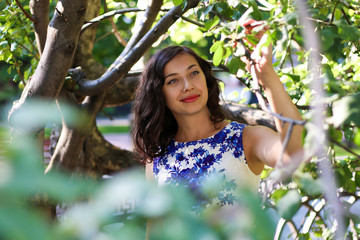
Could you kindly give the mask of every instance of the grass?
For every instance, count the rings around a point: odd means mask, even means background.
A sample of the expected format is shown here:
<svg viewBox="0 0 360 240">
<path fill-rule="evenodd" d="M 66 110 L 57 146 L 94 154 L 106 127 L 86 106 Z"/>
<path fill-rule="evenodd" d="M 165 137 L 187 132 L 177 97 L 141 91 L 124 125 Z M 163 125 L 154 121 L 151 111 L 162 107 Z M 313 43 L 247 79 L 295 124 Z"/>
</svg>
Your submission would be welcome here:
<svg viewBox="0 0 360 240">
<path fill-rule="evenodd" d="M 105 134 L 129 134 L 130 132 L 130 126 L 98 126 L 99 131 L 104 135 Z M 51 128 L 45 128 L 45 139 L 50 137 L 51 132 Z M 0 130 L 0 134 L 1 136 L 1 132 Z"/>
<path fill-rule="evenodd" d="M 130 132 L 130 126 L 98 126 L 99 131 L 103 134 L 115 134 L 122 133 L 126 134 Z"/>
</svg>

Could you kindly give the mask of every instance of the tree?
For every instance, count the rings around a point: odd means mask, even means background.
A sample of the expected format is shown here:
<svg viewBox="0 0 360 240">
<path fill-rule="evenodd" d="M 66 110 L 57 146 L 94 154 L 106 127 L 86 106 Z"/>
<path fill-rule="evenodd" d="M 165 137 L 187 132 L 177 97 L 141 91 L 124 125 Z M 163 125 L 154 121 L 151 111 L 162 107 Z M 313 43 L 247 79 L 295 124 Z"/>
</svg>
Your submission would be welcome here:
<svg viewBox="0 0 360 240">
<path fill-rule="evenodd" d="M 203 45 L 212 52 L 213 64 L 238 76 L 248 88 L 252 88 L 250 77 L 241 70 L 245 68 L 239 57 L 245 55 L 251 48 L 243 39 L 256 40 L 246 33 L 239 23 L 248 16 L 266 22 L 270 28 L 269 35 L 276 51 L 274 64 L 293 100 L 311 123 L 312 115 L 310 104 L 314 96 L 311 87 L 312 78 L 309 74 L 310 67 L 319 63 L 319 78 L 324 80 L 325 96 L 321 103 L 327 105 L 324 126 L 307 125 L 306 147 L 314 159 L 295 173 L 292 179 L 295 186 L 281 183 L 269 192 L 269 206 L 276 208 L 289 225 L 293 216 L 303 203 L 315 216 L 310 225 L 313 233 L 324 233 L 329 226 L 312 204 L 317 199 L 325 199 L 321 179 L 323 171 L 319 163 L 329 160 L 334 170 L 339 190 L 332 189 L 341 200 L 340 196 L 353 196 L 357 202 L 360 183 L 360 173 L 357 167 L 360 157 L 355 147 L 360 144 L 358 95 L 359 83 L 359 10 L 357 1 L 307 1 L 310 16 L 304 17 L 317 27 L 313 29 L 319 37 L 322 49 L 308 49 L 304 31 L 310 31 L 301 20 L 305 13 L 297 10 L 297 4 L 291 1 L 197 1 L 193 0 L 165 2 L 156 0 L 149 1 L 145 8 L 131 8 L 132 1 L 117 3 L 112 1 L 86 0 L 70 1 L 62 0 L 53 6 L 47 1 L 30 1 L 29 5 L 22 1 L 3 3 L 2 23 L 1 60 L 11 64 L 11 68 L 16 69 L 17 77 L 25 86 L 21 97 L 13 106 L 9 115 L 10 122 L 37 97 L 49 102 L 57 101 L 61 112 L 65 111 L 63 104 L 67 103 L 86 113 L 87 119 L 79 130 L 64 118 L 60 138 L 48 169 L 55 167 L 98 176 L 117 172 L 138 164 L 133 153 L 116 147 L 107 142 L 98 130 L 94 118 L 104 106 L 120 105 L 131 101 L 138 75 L 132 68 L 160 37 L 178 43 L 191 36 L 177 38 L 176 33 L 183 26 L 196 25 L 195 31 L 208 41 Z M 96 33 L 105 29 L 95 27 L 105 20 L 110 22 L 113 33 L 121 43 L 127 42 L 111 66 L 107 67 L 94 60 L 93 51 Z M 319 128 L 324 128 L 329 134 L 329 143 L 324 146 L 330 154 L 324 159 L 311 148 Z M 136 18 L 131 19 L 131 35 L 124 30 L 121 35 L 116 27 L 120 15 L 136 11 Z M 25 70 L 21 66 L 21 49 L 25 49 L 31 57 L 31 64 Z M 344 232 L 351 226 L 356 226 L 358 219 L 347 211 Z M 230 110 L 226 108 L 229 117 L 242 118 L 236 115 L 240 107 L 234 103 Z M 294 234 L 305 236 L 311 231 L 294 225 L 296 230 Z M 32 130 L 41 142 L 44 128 L 38 126 Z M 250 117 L 244 121 L 257 123 L 261 120 Z M 311 62 L 314 52 L 321 62 Z M 33 24 L 34 36 L 30 34 L 30 20 Z M 348 230 L 354 234 L 360 230 L 355 227 Z M 37 43 L 37 51 L 32 43 L 35 38 Z M 25 30 L 14 30 L 23 25 Z M 290 204 L 283 208 L 285 200 Z M 9 16 L 13 21 L 6 21 Z M 50 7 L 55 9 L 51 14 Z M 255 27 L 254 32 L 260 30 Z"/>
</svg>

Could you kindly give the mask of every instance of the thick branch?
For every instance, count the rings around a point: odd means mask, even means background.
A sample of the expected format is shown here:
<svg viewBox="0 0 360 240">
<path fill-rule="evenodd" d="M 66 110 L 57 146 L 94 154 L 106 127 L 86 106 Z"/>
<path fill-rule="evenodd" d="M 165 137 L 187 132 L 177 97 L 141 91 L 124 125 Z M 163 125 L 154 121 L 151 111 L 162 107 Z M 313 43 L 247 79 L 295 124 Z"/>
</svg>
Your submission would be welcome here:
<svg viewBox="0 0 360 240">
<path fill-rule="evenodd" d="M 238 121 L 238 122 L 250 125 L 261 125 L 266 126 L 276 131 L 276 129 L 274 119 L 271 115 L 261 110 L 252 108 L 239 104 L 228 102 L 221 105 L 227 119 Z"/>
<path fill-rule="evenodd" d="M 100 175 L 107 174 L 113 174 L 125 169 L 136 166 L 141 166 L 141 163 L 137 159 L 136 155 L 130 151 L 121 149 L 117 147 L 106 141 L 100 132 L 96 128 L 92 133 L 87 139 L 84 146 L 85 155 L 84 160 L 87 161 L 83 163 L 86 170 Z"/>
<path fill-rule="evenodd" d="M 37 44 L 40 55 L 42 55 L 42 53 L 44 49 L 47 35 L 47 30 L 49 23 L 49 0 L 44 0 L 38 1 L 34 0 L 30 0 L 29 7 L 30 7 L 30 11 L 33 16 L 34 20 L 33 22 L 34 26 L 34 30 Z"/>
<path fill-rule="evenodd" d="M 182 10 L 180 6 L 175 7 L 166 14 L 136 45 L 127 55 L 123 57 L 119 63 L 108 72 L 98 79 L 94 80 L 90 80 L 82 79 L 77 81 L 79 88 L 78 94 L 85 95 L 95 95 L 102 91 L 103 91 L 114 85 L 116 82 L 123 78 L 126 74 L 131 68 L 151 46 L 159 37 L 165 33 L 168 29 L 183 13 L 189 9 L 194 7 L 198 4 L 198 0 L 190 0 L 188 4 L 186 9 Z"/>
<path fill-rule="evenodd" d="M 114 65 L 117 65 L 117 62 L 121 60 L 123 56 L 125 56 L 141 39 L 151 28 L 152 24 L 154 23 L 163 3 L 163 0 L 150 0 L 152 1 L 147 1 L 148 5 L 146 10 L 144 14 L 138 14 L 136 20 L 133 34 L 124 50 L 114 63 Z"/>
</svg>

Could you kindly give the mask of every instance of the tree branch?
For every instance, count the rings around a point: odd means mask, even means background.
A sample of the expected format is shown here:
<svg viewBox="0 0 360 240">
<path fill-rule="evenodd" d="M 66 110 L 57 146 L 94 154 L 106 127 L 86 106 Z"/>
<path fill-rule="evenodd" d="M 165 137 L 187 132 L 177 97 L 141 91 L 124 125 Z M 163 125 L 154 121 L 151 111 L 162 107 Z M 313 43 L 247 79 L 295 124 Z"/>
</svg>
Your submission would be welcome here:
<svg viewBox="0 0 360 240">
<path fill-rule="evenodd" d="M 42 54 L 44 49 L 47 36 L 47 30 L 49 22 L 49 0 L 45 0 L 39 1 L 35 0 L 31 0 L 29 3 L 30 11 L 33 14 L 34 18 L 33 25 L 34 23 L 34 29 L 37 45 L 39 51 L 40 57 Z"/>
<path fill-rule="evenodd" d="M 145 13 L 137 15 L 134 28 L 134 31 L 127 45 L 123 51 L 120 55 L 115 61 L 112 66 L 114 66 L 121 62 L 122 58 L 127 55 L 130 50 L 139 42 L 144 35 L 146 35 L 155 21 L 163 3 L 163 0 L 150 0 L 152 1 L 148 1 L 148 6 L 145 12 Z"/>
<path fill-rule="evenodd" d="M 141 57 L 145 52 L 161 35 L 165 33 L 168 29 L 168 28 L 179 18 L 175 16 L 180 16 L 189 9 L 194 7 L 198 4 L 199 0 L 189 0 L 187 7 L 182 11 L 181 6 L 177 6 L 170 10 L 145 36 L 130 50 L 128 54 L 122 58 L 118 64 L 112 68 L 101 77 L 98 79 L 94 80 L 78 79 L 77 82 L 79 89 L 77 93 L 81 95 L 95 95 L 102 91 L 103 91 L 114 85 L 116 82 L 123 78 L 126 74 L 131 68 Z"/>
<path fill-rule="evenodd" d="M 273 117 L 267 113 L 261 110 L 252 108 L 246 106 L 231 102 L 223 102 L 222 105 L 222 109 L 225 114 L 225 117 L 230 120 L 238 121 L 238 122 L 250 125 L 261 125 L 266 126 L 276 131 L 275 123 Z"/>
</svg>

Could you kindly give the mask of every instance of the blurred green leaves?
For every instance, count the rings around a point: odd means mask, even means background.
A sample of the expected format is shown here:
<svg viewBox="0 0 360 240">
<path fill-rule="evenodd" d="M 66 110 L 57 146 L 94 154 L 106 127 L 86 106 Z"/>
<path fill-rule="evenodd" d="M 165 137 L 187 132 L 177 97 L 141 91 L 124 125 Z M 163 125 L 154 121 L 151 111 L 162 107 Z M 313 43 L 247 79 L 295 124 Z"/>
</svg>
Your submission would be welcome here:
<svg viewBox="0 0 360 240">
<path fill-rule="evenodd" d="M 53 123 L 61 125 L 63 120 L 70 126 L 75 127 L 81 128 L 86 126 L 88 121 L 87 114 L 79 109 L 75 107 L 65 103 L 61 103 L 61 100 L 57 103 L 54 101 L 38 99 L 34 99 L 26 102 L 20 105 L 16 110 L 11 113 L 9 121 L 10 125 L 14 128 L 19 131 L 28 132 L 40 127 L 44 127 L 48 123 Z"/>
<path fill-rule="evenodd" d="M 344 124 L 348 124 L 350 123 L 354 124 L 359 127 L 360 127 L 360 93 L 355 93 L 357 94 L 351 94 L 342 98 L 341 99 L 334 102 L 333 105 L 332 109 L 333 113 L 333 122 L 335 127 L 339 127 Z"/>
<path fill-rule="evenodd" d="M 301 201 L 299 193 L 295 190 L 290 190 L 279 200 L 276 206 L 277 206 L 278 212 L 281 217 L 287 220 L 290 220 L 296 213 L 299 209 L 301 205 Z"/>
<path fill-rule="evenodd" d="M 256 239 L 261 239 L 274 233 L 274 222 L 261 207 L 261 202 L 255 194 L 246 190 L 239 192 L 239 202 L 243 207 L 236 206 L 228 208 L 211 208 L 202 214 L 197 215 L 192 213 L 192 208 L 196 200 L 189 191 L 181 186 L 173 187 L 169 186 L 159 187 L 152 182 L 145 181 L 144 168 L 125 171 L 120 174 L 99 179 L 95 179 L 66 172 L 54 171 L 44 174 L 43 158 L 35 140 L 29 133 L 31 129 L 38 128 L 49 122 L 59 123 L 61 118 L 79 128 L 78 120 L 82 117 L 80 111 L 60 102 L 61 108 L 61 115 L 57 105 L 41 100 L 34 100 L 22 105 L 12 117 L 13 126 L 21 130 L 11 142 L 5 142 L 6 139 L 1 139 L 2 143 L 0 162 L 0 238 L 5 240 L 40 239 L 76 239 L 80 240 L 103 239 L 144 239 L 145 233 L 146 221 L 152 221 L 151 239 L 226 239 L 252 236 Z M 215 179 L 207 185 L 204 191 L 218 193 L 221 182 Z M 58 221 L 52 221 L 46 211 L 56 206 L 58 207 L 57 215 Z M 260 225 L 265 225 L 262 231 L 257 231 Z M 250 217 L 257 216 L 257 220 Z"/>
</svg>

